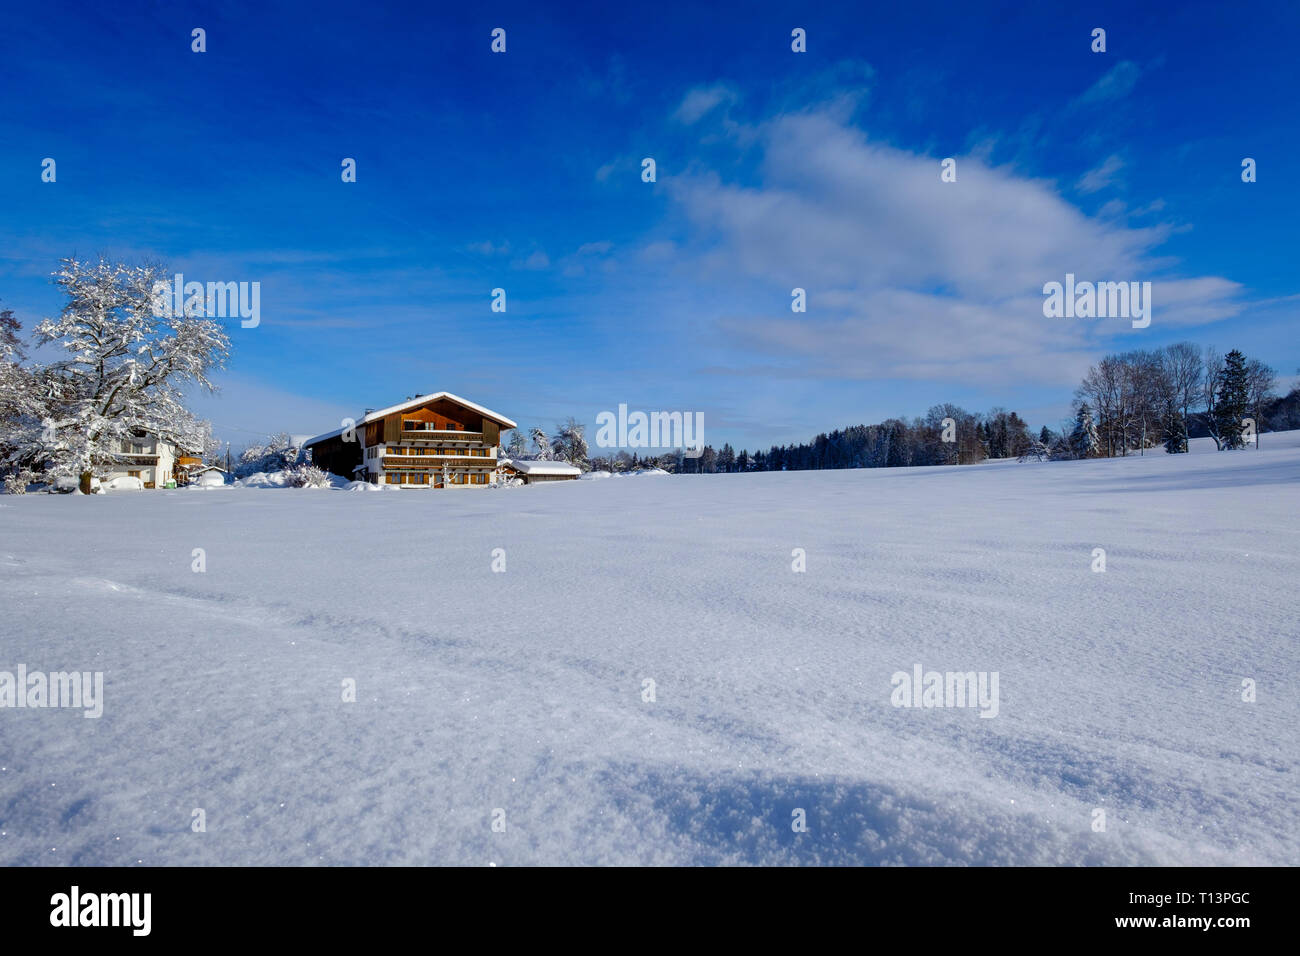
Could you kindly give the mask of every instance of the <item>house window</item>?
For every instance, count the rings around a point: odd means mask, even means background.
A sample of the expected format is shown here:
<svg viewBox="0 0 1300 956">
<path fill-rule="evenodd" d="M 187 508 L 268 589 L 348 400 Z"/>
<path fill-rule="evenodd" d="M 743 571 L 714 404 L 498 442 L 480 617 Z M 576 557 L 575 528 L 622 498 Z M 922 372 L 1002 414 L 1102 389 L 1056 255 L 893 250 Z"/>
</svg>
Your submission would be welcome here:
<svg viewBox="0 0 1300 956">
<path fill-rule="evenodd" d="M 128 470 L 127 475 L 130 477 L 139 479 L 141 476 L 141 470 Z"/>
</svg>

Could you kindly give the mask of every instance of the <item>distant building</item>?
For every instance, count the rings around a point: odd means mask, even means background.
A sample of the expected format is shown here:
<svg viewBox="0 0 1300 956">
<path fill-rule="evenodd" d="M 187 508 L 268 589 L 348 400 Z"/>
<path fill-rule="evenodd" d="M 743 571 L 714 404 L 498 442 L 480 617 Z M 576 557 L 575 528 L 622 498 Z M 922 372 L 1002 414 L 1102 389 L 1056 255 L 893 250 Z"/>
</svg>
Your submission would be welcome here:
<svg viewBox="0 0 1300 956">
<path fill-rule="evenodd" d="M 445 391 L 413 397 L 402 403 L 367 413 L 352 425 L 311 438 L 303 445 L 315 466 L 346 478 L 407 488 L 444 488 L 486 486 L 496 482 L 501 431 L 516 428 L 516 423 L 495 412 Z"/>
<path fill-rule="evenodd" d="M 188 469 L 184 472 L 178 472 L 178 484 L 225 485 L 229 480 L 229 474 L 223 469 L 214 465 L 200 465 Z"/>
<path fill-rule="evenodd" d="M 97 475 L 103 485 L 116 479 L 127 477 L 139 479 L 145 489 L 163 488 L 176 480 L 176 464 L 182 454 L 170 443 L 142 431 L 122 440 L 116 452 L 117 461 L 104 467 Z"/>
<path fill-rule="evenodd" d="M 520 460 L 503 459 L 499 469 L 506 478 L 519 478 L 526 484 L 554 481 L 573 480 L 579 478 L 582 472 L 578 467 L 558 461 Z"/>
</svg>

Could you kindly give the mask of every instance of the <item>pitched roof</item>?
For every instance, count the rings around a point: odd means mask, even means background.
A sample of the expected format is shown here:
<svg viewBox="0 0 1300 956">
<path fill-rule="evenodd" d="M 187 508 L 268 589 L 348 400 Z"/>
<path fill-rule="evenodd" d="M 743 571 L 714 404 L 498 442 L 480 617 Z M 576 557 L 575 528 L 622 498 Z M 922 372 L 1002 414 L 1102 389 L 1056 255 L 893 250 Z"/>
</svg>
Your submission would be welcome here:
<svg viewBox="0 0 1300 956">
<path fill-rule="evenodd" d="M 353 428 L 359 427 L 367 423 L 410 408 L 422 406 L 441 399 L 445 399 L 469 409 L 497 422 L 506 429 L 512 429 L 518 427 L 515 422 L 491 410 L 448 392 L 443 391 L 435 393 L 421 395 L 392 406 L 368 413 L 355 422 Z M 304 447 L 342 434 L 345 428 L 341 427 L 334 430 L 311 438 L 303 443 Z"/>
</svg>

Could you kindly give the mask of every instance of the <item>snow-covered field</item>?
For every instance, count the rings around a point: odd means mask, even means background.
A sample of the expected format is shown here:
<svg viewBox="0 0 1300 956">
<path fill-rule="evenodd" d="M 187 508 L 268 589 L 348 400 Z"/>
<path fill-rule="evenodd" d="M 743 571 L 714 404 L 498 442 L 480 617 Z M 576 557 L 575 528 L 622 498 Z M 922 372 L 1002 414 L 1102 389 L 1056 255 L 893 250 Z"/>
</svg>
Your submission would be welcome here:
<svg viewBox="0 0 1300 956">
<path fill-rule="evenodd" d="M 1263 450 L 1084 462 L 814 473 L 649 477 L 443 493 L 233 488 L 91 496 L 0 497 L 0 671 L 103 671 L 103 717 L 65 709 L 0 709 L 0 864 L 328 864 L 741 863 L 1071 864 L 1294 863 L 1300 856 L 1300 599 L 1300 433 L 1263 436 Z M 892 707 L 892 674 L 924 670 L 998 672 L 999 712 Z M 1106 549 L 1106 573 L 1093 572 L 1094 548 Z M 792 571 L 793 549 L 806 551 L 806 573 Z M 1243 679 L 1256 681 L 1257 701 L 1243 702 Z M 356 702 L 343 702 L 344 680 L 356 680 Z M 802 808 L 808 832 L 791 829 Z M 191 830 L 201 807 L 207 832 Z"/>
</svg>

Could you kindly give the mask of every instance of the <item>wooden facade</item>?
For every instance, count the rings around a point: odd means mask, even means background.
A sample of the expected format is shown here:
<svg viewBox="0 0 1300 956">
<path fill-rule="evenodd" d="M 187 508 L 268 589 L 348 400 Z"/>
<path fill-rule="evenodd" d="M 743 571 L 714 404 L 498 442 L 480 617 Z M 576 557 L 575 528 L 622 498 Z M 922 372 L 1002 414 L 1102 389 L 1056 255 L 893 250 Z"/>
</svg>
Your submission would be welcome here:
<svg viewBox="0 0 1300 956">
<path fill-rule="evenodd" d="M 367 414 L 352 428 L 339 430 L 311 440 L 305 446 L 317 466 L 345 477 L 402 487 L 437 488 L 485 486 L 495 482 L 501 432 L 516 427 L 514 422 L 447 392 L 413 398 L 398 406 Z"/>
</svg>

